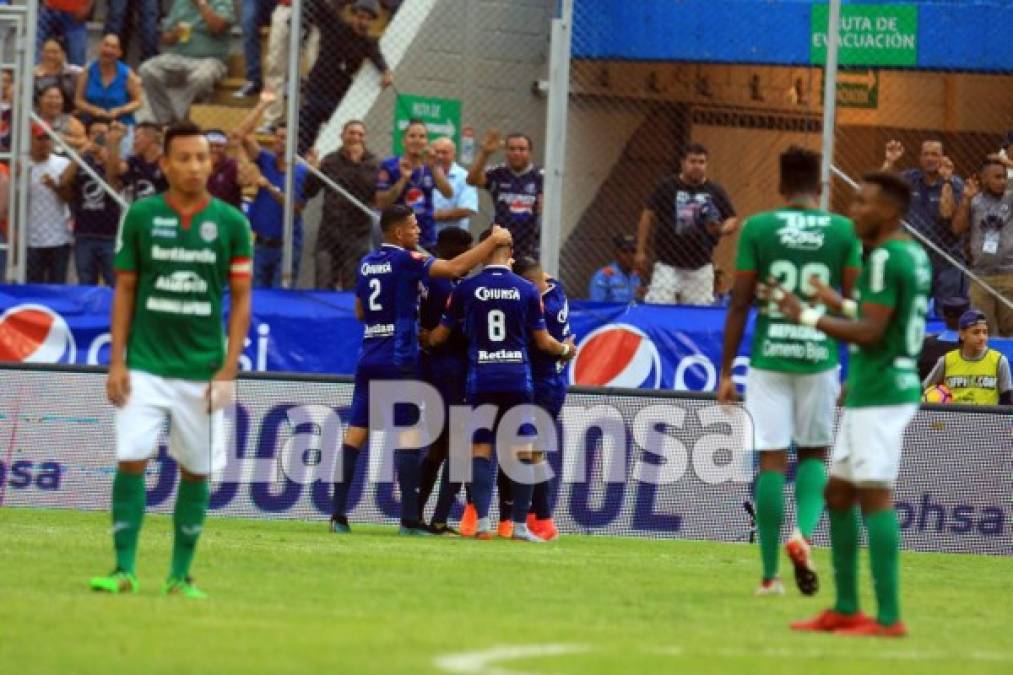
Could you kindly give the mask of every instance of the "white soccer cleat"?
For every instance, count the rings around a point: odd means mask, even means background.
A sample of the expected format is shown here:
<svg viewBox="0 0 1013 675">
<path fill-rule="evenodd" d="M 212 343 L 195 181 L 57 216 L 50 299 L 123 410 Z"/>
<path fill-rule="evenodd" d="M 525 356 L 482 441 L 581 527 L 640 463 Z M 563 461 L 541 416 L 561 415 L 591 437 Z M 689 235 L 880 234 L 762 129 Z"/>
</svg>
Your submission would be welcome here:
<svg viewBox="0 0 1013 675">
<path fill-rule="evenodd" d="M 512 540 L 519 541 L 524 541 L 530 543 L 544 543 L 545 540 L 529 530 L 524 524 L 515 524 L 511 538 Z"/>
<path fill-rule="evenodd" d="M 785 596 L 785 588 L 780 578 L 774 578 L 774 579 L 763 581 L 753 594 L 758 597 L 771 596 Z"/>
<path fill-rule="evenodd" d="M 811 554 L 811 545 L 796 528 L 785 545 L 786 552 L 794 567 L 796 584 L 802 594 L 809 596 L 813 595 L 818 591 L 819 582 Z"/>
</svg>

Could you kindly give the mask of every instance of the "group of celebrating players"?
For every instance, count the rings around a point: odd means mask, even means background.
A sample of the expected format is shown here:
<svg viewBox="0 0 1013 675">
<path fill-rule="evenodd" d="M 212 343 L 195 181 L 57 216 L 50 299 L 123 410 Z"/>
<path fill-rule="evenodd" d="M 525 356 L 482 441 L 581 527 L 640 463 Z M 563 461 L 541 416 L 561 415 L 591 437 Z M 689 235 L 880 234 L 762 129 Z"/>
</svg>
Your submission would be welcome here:
<svg viewBox="0 0 1013 675">
<path fill-rule="evenodd" d="M 882 636 L 904 636 L 898 601 L 899 529 L 891 492 L 898 475 L 904 429 L 915 414 L 921 393 L 916 365 L 923 338 L 931 273 L 926 253 L 905 235 L 901 222 L 910 202 L 910 189 L 898 176 L 882 172 L 865 175 L 849 219 L 819 209 L 820 156 L 795 146 L 781 154 L 781 191 L 787 206 L 748 218 L 741 233 L 732 303 L 727 315 L 719 401 L 731 405 L 738 398 L 730 375 L 751 306 L 758 308 L 744 402 L 753 422 L 760 469 L 755 486 L 762 572 L 758 595 L 784 595 L 778 568 L 789 447 L 799 451 L 795 482 L 797 525 L 786 546 L 800 592 L 813 595 L 819 587 L 809 542 L 824 509 L 828 508 L 836 594 L 835 606 L 793 629 Z M 412 209 L 395 205 L 381 212 L 382 245 L 360 261 L 355 292 L 355 312 L 365 326 L 348 427 L 343 438 L 330 527 L 335 533 L 348 533 L 347 495 L 371 429 L 417 429 L 418 405 L 394 405 L 388 419 L 370 419 L 370 383 L 425 381 L 439 392 L 444 406 L 495 407 L 491 424 L 469 429 L 472 453 L 468 506 L 457 532 L 447 522 L 460 488 L 447 463 L 451 433 L 446 426 L 422 457 L 414 431 L 400 431 L 395 458 L 401 496 L 401 535 L 459 534 L 492 539 L 491 504 L 494 485 L 500 487 L 499 535 L 531 543 L 555 538 L 544 454 L 531 419 L 521 416 L 516 442 L 498 449 L 494 443 L 503 415 L 525 404 L 557 421 L 567 393 L 562 367 L 577 354 L 562 286 L 530 258 L 513 259 L 511 232 L 493 224 L 473 247 L 469 233 L 452 227 L 440 233 L 434 256 L 417 250 L 420 230 Z M 116 570 L 91 580 L 92 589 L 116 593 L 138 590 L 134 559 L 145 508 L 144 472 L 166 417 L 170 418 L 170 453 L 181 466 L 182 478 L 174 512 L 175 541 L 166 592 L 204 598 L 188 574 L 209 502 L 207 477 L 225 463 L 223 412 L 250 320 L 250 233 L 243 214 L 206 193 L 211 163 L 207 140 L 197 127 L 184 123 L 166 131 L 162 163 L 169 191 L 134 203 L 128 212 L 118 241 L 108 398 L 117 408 L 117 470 L 111 491 Z M 866 528 L 878 609 L 875 619 L 860 613 L 857 594 L 857 559 L 862 517 Z M 839 389 L 837 340 L 852 344 L 844 412 L 835 444 L 832 436 Z M 232 292 L 226 348 L 222 325 L 222 294 Z M 442 469 L 437 500 L 430 523 L 422 515 Z M 496 457 L 515 460 L 511 472 L 497 471 Z M 829 478 L 824 464 L 832 444 Z"/>
</svg>

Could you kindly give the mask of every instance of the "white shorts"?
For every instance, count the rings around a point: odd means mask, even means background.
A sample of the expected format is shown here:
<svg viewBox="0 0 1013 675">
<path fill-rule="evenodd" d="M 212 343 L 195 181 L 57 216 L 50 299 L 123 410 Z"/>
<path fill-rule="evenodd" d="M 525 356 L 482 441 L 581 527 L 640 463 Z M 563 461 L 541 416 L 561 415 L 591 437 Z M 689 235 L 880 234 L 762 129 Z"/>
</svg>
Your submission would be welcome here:
<svg viewBox="0 0 1013 675">
<path fill-rule="evenodd" d="M 903 442 L 904 431 L 919 409 L 918 403 L 895 405 L 845 408 L 832 455 L 830 475 L 856 485 L 891 486 L 895 483 L 898 475 Z"/>
<path fill-rule="evenodd" d="M 707 264 L 695 270 L 678 268 L 665 263 L 655 262 L 649 287 L 644 299 L 645 303 L 658 304 L 714 305 L 714 268 L 712 264 Z"/>
<path fill-rule="evenodd" d="M 835 408 L 840 386 L 837 368 L 811 374 L 794 374 L 751 368 L 746 377 L 745 406 L 754 427 L 754 451 L 786 450 L 793 440 L 798 448 L 827 448 L 832 444 Z"/>
<path fill-rule="evenodd" d="M 157 454 L 157 440 L 167 418 L 170 422 L 169 439 L 169 454 L 188 472 L 199 475 L 207 475 L 224 467 L 226 462 L 226 440 L 225 417 L 223 409 L 208 414 L 205 396 L 208 382 L 171 379 L 136 370 L 130 370 L 130 392 L 126 405 L 116 411 L 116 455 L 118 461 L 136 461 L 148 459 Z"/>
</svg>

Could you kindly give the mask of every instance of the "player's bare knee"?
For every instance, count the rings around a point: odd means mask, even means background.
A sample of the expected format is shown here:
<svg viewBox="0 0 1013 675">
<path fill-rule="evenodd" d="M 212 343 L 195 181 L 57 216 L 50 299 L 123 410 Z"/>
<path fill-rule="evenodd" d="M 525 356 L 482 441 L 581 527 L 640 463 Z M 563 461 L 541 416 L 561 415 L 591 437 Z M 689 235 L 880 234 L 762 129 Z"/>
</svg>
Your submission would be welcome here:
<svg viewBox="0 0 1013 675">
<path fill-rule="evenodd" d="M 834 477 L 831 477 L 824 491 L 824 495 L 827 507 L 833 510 L 845 510 L 851 507 L 855 501 L 855 488 L 850 484 Z"/>
<path fill-rule="evenodd" d="M 892 490 L 889 486 L 871 484 L 865 485 L 858 489 L 858 498 L 863 514 L 869 514 L 888 509 L 893 508 L 893 497 Z"/>
<path fill-rule="evenodd" d="M 787 450 L 772 450 L 759 453 L 759 468 L 761 472 L 768 471 L 772 471 L 786 474 L 788 462 L 787 455 Z"/>
<path fill-rule="evenodd" d="M 474 444 L 472 450 L 472 455 L 473 457 L 489 459 L 492 455 L 492 446 L 489 444 Z"/>
<path fill-rule="evenodd" d="M 826 460 L 827 452 L 827 447 L 806 447 L 804 448 L 798 448 L 798 461 L 800 462 L 812 459 L 816 459 L 822 462 Z"/>
<path fill-rule="evenodd" d="M 180 472 L 182 480 L 193 483 L 202 482 L 206 481 L 208 477 L 206 474 L 199 474 L 191 472 L 181 466 L 180 467 Z"/>
<path fill-rule="evenodd" d="M 122 473 L 136 475 L 140 475 L 145 473 L 147 464 L 147 460 L 138 460 L 134 461 L 118 461 L 118 470 Z"/>
</svg>

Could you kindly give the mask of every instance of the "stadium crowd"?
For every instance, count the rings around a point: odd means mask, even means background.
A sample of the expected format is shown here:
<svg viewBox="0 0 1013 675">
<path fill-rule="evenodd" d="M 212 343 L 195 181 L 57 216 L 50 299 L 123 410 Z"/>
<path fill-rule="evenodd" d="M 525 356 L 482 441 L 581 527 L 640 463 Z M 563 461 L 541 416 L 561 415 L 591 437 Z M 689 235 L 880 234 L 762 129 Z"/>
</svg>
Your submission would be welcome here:
<svg viewBox="0 0 1013 675">
<path fill-rule="evenodd" d="M 287 136 L 281 94 L 289 45 L 290 0 L 166 0 L 107 0 L 102 40 L 88 62 L 86 23 L 98 3 L 93 0 L 42 0 L 33 88 L 37 115 L 92 169 L 84 172 L 39 125 L 33 126 L 28 280 L 37 283 L 66 283 L 71 258 L 80 283 L 113 282 L 110 253 L 121 206 L 91 177 L 94 172 L 130 201 L 165 188 L 158 167 L 161 127 L 189 116 L 191 104 L 210 95 L 226 74 L 232 31 L 240 29 L 246 81 L 233 96 L 261 98 L 235 128 L 207 130 L 215 158 L 211 193 L 244 209 L 255 234 L 255 286 L 281 285 L 282 220 L 286 166 L 283 157 Z M 458 164 L 453 139 L 431 141 L 425 123 L 413 121 L 403 132 L 403 154 L 382 159 L 368 146 L 369 130 L 361 120 L 344 120 L 339 148 L 321 158 L 313 148 L 322 125 L 330 119 L 363 63 L 378 70 L 383 88 L 395 79 L 371 31 L 383 10 L 390 16 L 400 3 L 386 0 L 312 0 L 306 3 L 306 24 L 317 33 L 315 39 L 300 38 L 309 63 L 301 104 L 296 146 L 311 167 L 296 166 L 292 279 L 298 279 L 304 236 L 302 214 L 307 202 L 323 194 L 324 206 L 313 250 L 316 289 L 351 289 L 355 263 L 379 243 L 375 214 L 388 205 L 405 204 L 415 212 L 422 228 L 421 246 L 431 247 L 442 228 L 470 228 L 479 214 L 478 189 L 487 189 L 495 209 L 491 220 L 510 228 L 519 255 L 537 256 L 543 188 L 530 136 L 489 130 L 469 167 Z M 963 273 L 959 262 L 1007 298 L 1013 296 L 1013 162 L 1007 153 L 1010 137 L 963 181 L 938 140 L 924 140 L 914 167 L 901 170 L 906 148 L 894 140 L 886 145 L 883 169 L 900 172 L 913 189 L 908 222 L 931 241 L 932 295 L 937 317 L 950 298 L 966 298 L 983 313 L 992 336 L 1013 336 L 1013 311 Z M 611 240 L 615 253 L 590 278 L 585 297 L 600 301 L 709 305 L 726 303 L 726 270 L 716 269 L 714 251 L 723 238 L 737 236 L 740 223 L 731 195 L 711 175 L 706 147 L 692 142 L 681 153 L 678 171 L 660 180 L 645 202 L 638 225 L 618 228 Z M 2 113 L 9 128 L 12 75 L 4 72 Z M 129 63 L 125 55 L 135 36 L 141 40 Z M 266 54 L 262 54 L 262 27 L 269 26 Z M 489 164 L 502 149 L 503 164 Z M 0 144 L 10 145 L 6 130 Z"/>
</svg>

